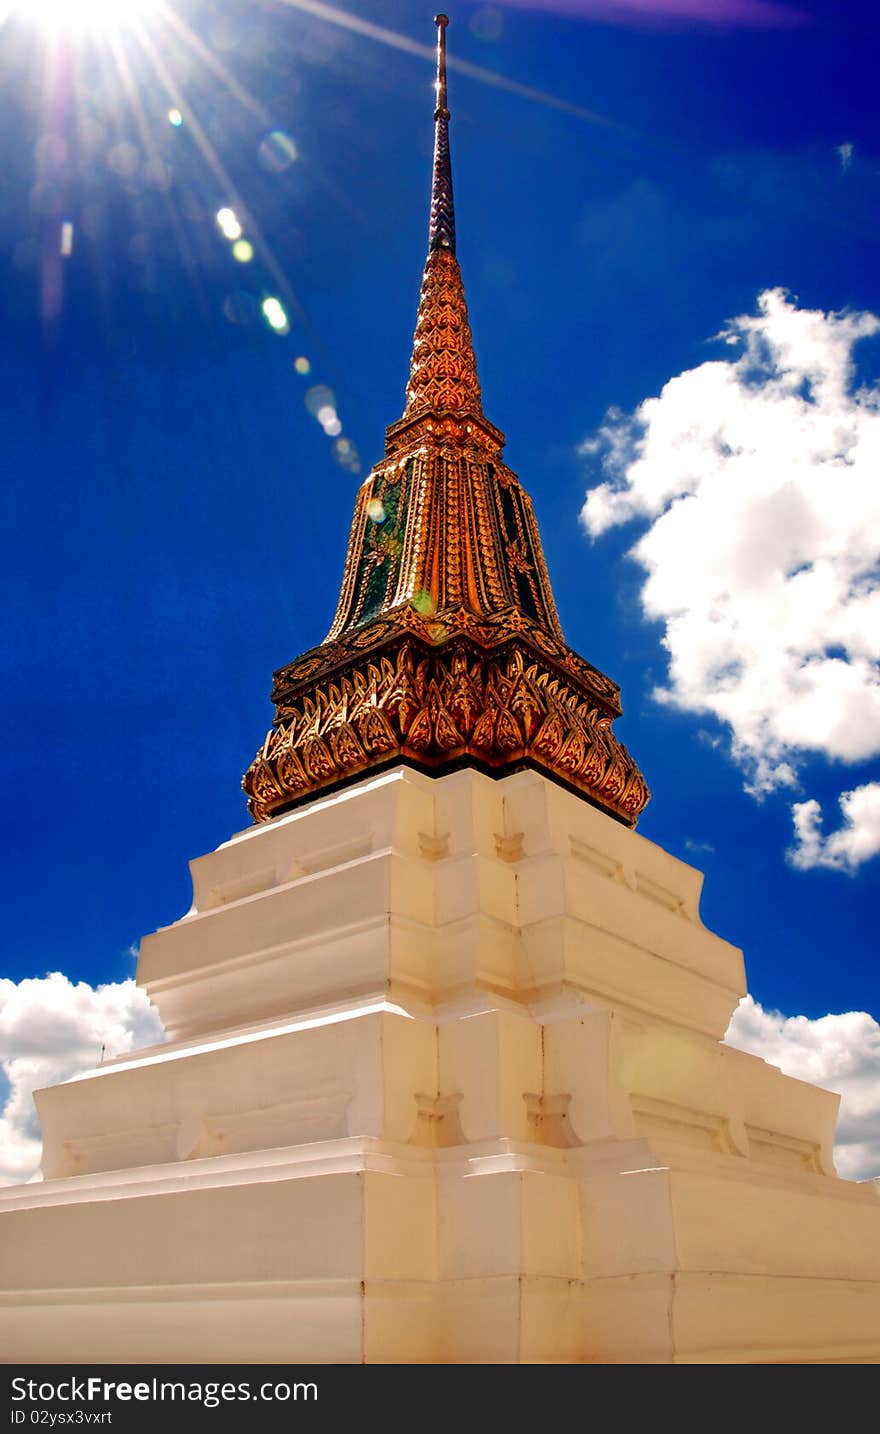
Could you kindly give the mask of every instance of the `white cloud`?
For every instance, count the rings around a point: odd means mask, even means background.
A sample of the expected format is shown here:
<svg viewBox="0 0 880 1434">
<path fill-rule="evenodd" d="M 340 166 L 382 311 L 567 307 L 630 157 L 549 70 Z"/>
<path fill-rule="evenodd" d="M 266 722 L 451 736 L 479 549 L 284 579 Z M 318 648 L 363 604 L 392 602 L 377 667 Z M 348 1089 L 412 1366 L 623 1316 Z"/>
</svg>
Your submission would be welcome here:
<svg viewBox="0 0 880 1434">
<path fill-rule="evenodd" d="M 842 1097 L 836 1135 L 835 1162 L 841 1177 L 857 1180 L 880 1176 L 880 1026 L 869 1013 L 856 1011 L 828 1015 L 812 1020 L 802 1016 L 789 1017 L 765 1009 L 749 995 L 740 1002 L 725 1037 L 726 1043 L 765 1059 L 789 1075 L 839 1093 Z"/>
<path fill-rule="evenodd" d="M 679 374 L 629 416 L 611 410 L 602 428 L 582 446 L 585 457 L 600 462 L 607 479 L 588 492 L 581 517 L 591 537 L 636 518 L 649 525 L 630 553 L 648 573 L 641 595 L 645 615 L 664 624 L 670 676 L 656 697 L 693 713 L 711 713 L 730 727 L 733 752 L 754 795 L 797 784 L 798 764 L 811 753 L 846 763 L 863 762 L 880 753 L 880 483 L 880 388 L 855 384 L 854 349 L 858 341 L 880 333 L 880 318 L 870 313 L 829 313 L 800 309 L 782 290 L 761 294 L 756 315 L 734 318 L 720 336 L 736 353 Z M 852 857 L 867 852 L 854 843 Z"/>
<path fill-rule="evenodd" d="M 0 1120 L 0 1183 L 27 1181 L 39 1166 L 41 1147 L 39 1125 L 32 1097 L 32 1090 L 64 1081 L 98 1064 L 103 1048 L 106 1058 L 165 1039 L 157 1014 L 140 988 L 131 979 L 94 988 L 84 982 L 74 983 L 57 971 L 43 978 L 25 979 L 18 983 L 0 978 L 0 1062 L 9 1090 Z"/>
<path fill-rule="evenodd" d="M 792 809 L 795 829 L 795 844 L 787 854 L 792 865 L 805 869 L 821 866 L 853 872 L 862 863 L 880 853 L 880 782 L 872 782 L 842 793 L 839 802 L 843 818 L 843 825 L 828 837 L 822 835 L 822 816 L 820 804 L 814 799 L 794 804 Z"/>
</svg>

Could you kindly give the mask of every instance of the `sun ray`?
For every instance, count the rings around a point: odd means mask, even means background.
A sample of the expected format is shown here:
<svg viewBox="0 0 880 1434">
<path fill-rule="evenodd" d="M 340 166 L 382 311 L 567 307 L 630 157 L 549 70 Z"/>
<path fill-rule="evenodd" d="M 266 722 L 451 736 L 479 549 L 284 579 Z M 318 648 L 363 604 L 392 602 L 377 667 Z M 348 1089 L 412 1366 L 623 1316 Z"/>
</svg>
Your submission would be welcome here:
<svg viewBox="0 0 880 1434">
<path fill-rule="evenodd" d="M 125 96 L 144 150 L 152 162 L 163 163 L 152 126 L 145 111 L 142 99 L 126 48 L 119 41 L 118 36 L 111 36 L 110 44 Z M 203 289 L 198 278 L 198 268 L 194 251 L 177 206 L 170 191 L 166 188 L 161 193 L 173 235 L 178 244 L 185 270 L 194 281 L 201 297 L 203 297 Z"/>
<path fill-rule="evenodd" d="M 547 92 L 511 79 L 492 70 L 455 57 L 449 57 L 447 63 L 449 68 L 481 83 L 508 91 L 522 98 L 573 116 L 591 124 L 614 130 L 629 138 L 642 138 L 636 131 L 616 120 Z M 373 23 L 322 0 L 281 0 L 287 6 L 396 49 L 429 61 L 433 67 L 436 56 L 435 48 L 415 41 L 395 30 Z"/>
<path fill-rule="evenodd" d="M 61 35 L 53 34 L 47 44 L 41 86 L 41 142 L 63 144 L 71 102 L 71 71 L 69 50 Z M 62 257 L 52 229 L 44 220 L 42 225 L 39 290 L 39 311 L 45 338 L 49 340 L 55 324 L 62 312 L 64 284 L 64 269 Z M 60 207 L 64 207 L 68 182 L 64 158 L 60 158 L 58 165 L 60 192 Z"/>
<path fill-rule="evenodd" d="M 91 32 L 104 34 L 127 26 L 132 19 L 146 15 L 155 9 L 156 0 L 113 0 L 14 0 L 0 7 L 0 12 L 18 13 L 34 20 L 52 36 L 61 34 L 83 36 Z"/>
<path fill-rule="evenodd" d="M 219 182 L 230 205 L 239 216 L 259 252 L 266 267 L 280 289 L 290 309 L 294 311 L 299 323 L 308 333 L 323 357 L 328 358 L 324 345 L 311 319 L 244 199 L 222 162 L 214 146 L 200 123 L 192 106 L 186 99 L 159 53 L 150 35 L 141 27 L 138 36 L 143 52 L 171 104 L 185 114 L 188 128 L 198 149 L 212 173 Z"/>
<path fill-rule="evenodd" d="M 172 28 L 183 42 L 203 63 L 209 70 L 223 82 L 233 96 L 266 127 L 271 126 L 271 117 L 265 108 L 235 77 L 228 68 L 164 0 L 155 0 L 156 13 Z"/>
</svg>

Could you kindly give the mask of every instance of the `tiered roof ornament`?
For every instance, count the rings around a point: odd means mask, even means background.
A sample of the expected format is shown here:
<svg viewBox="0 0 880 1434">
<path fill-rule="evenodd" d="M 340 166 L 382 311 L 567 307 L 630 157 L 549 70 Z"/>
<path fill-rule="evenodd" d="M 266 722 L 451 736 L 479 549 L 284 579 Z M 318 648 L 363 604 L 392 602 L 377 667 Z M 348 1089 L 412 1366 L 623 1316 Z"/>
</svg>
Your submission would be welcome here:
<svg viewBox="0 0 880 1434">
<path fill-rule="evenodd" d="M 439 15 L 435 139 L 429 235 L 404 415 L 386 431 L 386 452 L 359 490 L 335 619 L 325 642 L 274 673 L 275 722 L 242 781 L 254 819 L 262 823 L 322 791 L 402 761 L 434 775 L 468 764 L 498 776 L 528 765 L 544 772 L 630 827 L 650 799 L 645 779 L 610 728 L 621 712 L 618 686 L 567 647 L 560 628 L 531 501 L 501 457 L 505 436 L 485 418 L 456 248 L 446 83 L 445 15 Z"/>
</svg>

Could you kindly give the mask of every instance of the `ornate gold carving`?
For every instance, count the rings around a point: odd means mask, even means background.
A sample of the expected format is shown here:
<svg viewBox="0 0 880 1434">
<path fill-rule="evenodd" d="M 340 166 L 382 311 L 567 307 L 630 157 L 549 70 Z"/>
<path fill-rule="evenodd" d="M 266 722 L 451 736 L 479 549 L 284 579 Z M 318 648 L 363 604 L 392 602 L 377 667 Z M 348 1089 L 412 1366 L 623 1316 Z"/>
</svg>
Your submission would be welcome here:
<svg viewBox="0 0 880 1434">
<path fill-rule="evenodd" d="M 359 552 L 362 548 L 367 522 L 367 509 L 372 489 L 372 482 L 369 478 L 361 487 L 358 493 L 347 550 L 347 557 L 335 616 L 331 629 L 331 635 L 341 628 L 351 609 L 358 570 L 356 561 L 352 561 L 352 554 Z"/>
<path fill-rule="evenodd" d="M 328 640 L 275 673 L 272 698 L 277 708 L 276 721 L 287 720 L 285 705 L 312 682 L 326 679 L 344 667 L 356 652 L 375 653 L 406 635 L 413 635 L 434 646 L 446 643 L 456 636 L 467 636 L 475 643 L 487 648 L 497 647 L 504 640 L 517 636 L 534 649 L 535 655 L 558 665 L 560 678 L 566 680 L 569 673 L 590 695 L 590 699 L 604 715 L 613 718 L 621 715 L 619 689 L 616 684 L 567 647 L 564 642 L 532 623 L 514 606 L 478 616 L 465 607 L 422 612 L 410 604 L 402 604 L 371 623 L 351 630 L 335 641 Z"/>
<path fill-rule="evenodd" d="M 391 612 L 403 602 L 418 599 L 439 608 L 460 604 L 478 615 L 527 605 L 522 620 L 539 625 L 549 638 L 562 639 L 537 525 L 529 498 L 509 469 L 500 467 L 480 433 L 468 452 L 435 440 L 403 449 L 403 457 L 387 459 L 378 465 L 360 491 L 346 557 L 339 605 L 327 639 L 329 643 L 381 613 Z"/>
<path fill-rule="evenodd" d="M 612 714 L 597 705 L 595 695 L 582 682 L 546 660 L 526 639 L 504 636 L 485 647 L 462 633 L 435 647 L 422 634 L 400 632 L 394 644 L 374 654 L 351 651 L 344 669 L 316 682 L 310 679 L 286 700 L 281 724 L 271 732 L 243 780 L 254 819 L 263 822 L 316 791 L 391 760 L 411 761 L 428 770 L 441 770 L 468 760 L 489 771 L 509 771 L 522 764 L 535 766 L 569 785 L 626 824 L 633 826 L 650 793 L 632 758 L 611 732 Z"/>
<path fill-rule="evenodd" d="M 455 254 L 448 248 L 438 247 L 429 253 L 425 267 L 414 339 L 405 415 L 411 417 L 422 410 L 462 412 L 468 410 L 481 415 L 481 396 L 461 274 Z"/>
</svg>

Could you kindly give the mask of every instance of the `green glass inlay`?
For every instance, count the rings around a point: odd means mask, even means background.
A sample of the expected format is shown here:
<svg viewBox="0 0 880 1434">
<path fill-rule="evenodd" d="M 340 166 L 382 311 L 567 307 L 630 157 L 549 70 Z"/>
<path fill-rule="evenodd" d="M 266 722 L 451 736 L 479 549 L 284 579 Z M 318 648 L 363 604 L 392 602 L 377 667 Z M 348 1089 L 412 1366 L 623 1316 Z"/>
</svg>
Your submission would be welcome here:
<svg viewBox="0 0 880 1434">
<path fill-rule="evenodd" d="M 372 565 L 367 557 L 363 560 L 361 583 L 365 583 L 363 607 L 359 621 L 363 623 L 376 616 L 384 603 L 388 587 L 389 570 L 387 557 Z"/>
<path fill-rule="evenodd" d="M 381 501 L 382 513 L 380 522 L 368 517 L 364 537 L 363 556 L 360 564 L 353 609 L 359 613 L 357 624 L 361 625 L 376 617 L 396 587 L 402 551 L 413 459 L 406 466 L 406 483 L 402 483 L 403 474 L 396 474 L 390 477 L 376 495 Z"/>
</svg>

